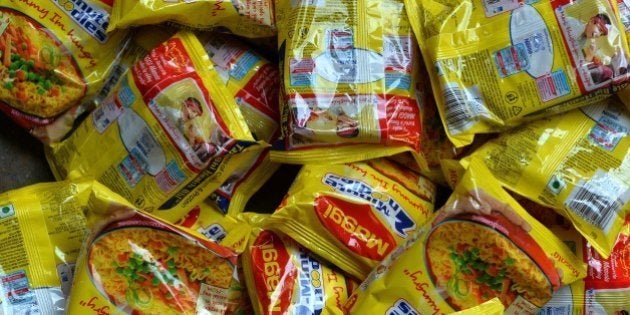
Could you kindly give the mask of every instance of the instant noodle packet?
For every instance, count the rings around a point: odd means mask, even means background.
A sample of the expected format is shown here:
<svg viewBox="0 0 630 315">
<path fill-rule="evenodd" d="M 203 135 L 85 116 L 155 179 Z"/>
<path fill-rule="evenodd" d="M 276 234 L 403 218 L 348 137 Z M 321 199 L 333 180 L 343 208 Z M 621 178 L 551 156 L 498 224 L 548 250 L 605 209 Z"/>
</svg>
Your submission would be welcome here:
<svg viewBox="0 0 630 315">
<path fill-rule="evenodd" d="M 629 78 L 628 67 L 629 50 L 624 28 L 620 21 L 615 0 L 581 0 L 497 1 L 405 0 L 409 17 L 427 64 L 431 64 L 430 75 L 442 120 L 451 141 L 458 147 L 471 143 L 475 134 L 501 131 L 527 121 L 580 107 L 605 98 L 627 84 Z"/>
<path fill-rule="evenodd" d="M 274 0 L 198 0 L 194 1 L 186 0 L 116 0 L 113 5 L 111 21 L 108 29 L 125 28 L 132 26 L 155 24 L 166 22 L 172 22 L 187 27 L 198 29 L 225 29 L 237 35 L 253 38 L 274 36 L 276 33 L 274 13 Z"/>
<path fill-rule="evenodd" d="M 223 183 L 236 168 L 249 160 L 249 154 L 255 154 L 263 147 L 254 141 L 236 103 L 221 81 L 202 45 L 192 32 L 182 31 L 153 49 L 116 85 L 106 100 L 62 143 L 54 145 L 46 151 L 50 167 L 57 178 L 92 176 L 131 202 L 137 207 L 173 222 L 177 221 Z"/>
<path fill-rule="evenodd" d="M 533 216 L 550 229 L 567 244 L 570 249 L 587 264 L 587 277 L 577 281 L 567 286 L 562 287 L 554 293 L 553 297 L 538 314 L 578 315 L 587 314 L 603 314 L 620 315 L 630 310 L 630 216 L 626 217 L 625 225 L 609 258 L 605 259 L 597 254 L 586 240 L 572 227 L 570 222 L 549 208 L 539 205 L 532 201 L 526 200 L 518 200 Z"/>
<path fill-rule="evenodd" d="M 497 138 L 488 142 L 475 151 L 472 156 L 480 158 L 506 188 L 529 199 L 553 208 L 571 221 L 576 228 L 603 257 L 607 258 L 624 223 L 624 219 L 630 212 L 630 138 L 627 134 L 630 130 L 630 115 L 623 106 L 613 98 L 560 115 L 542 119 L 504 133 Z"/>
<path fill-rule="evenodd" d="M 585 277 L 585 265 L 554 234 L 525 211 L 500 185 L 480 162 L 474 160 L 446 204 L 402 246 L 393 251 L 368 277 L 355 291 L 345 306 L 346 311 L 352 314 L 380 314 L 392 309 L 400 309 L 402 304 L 409 314 L 447 314 L 475 307 L 496 297 L 505 307 L 506 314 L 533 314 L 548 301 L 559 287 Z"/>
<path fill-rule="evenodd" d="M 342 307 L 358 283 L 313 254 L 285 235 L 276 233 L 262 228 L 268 215 L 249 213 L 243 213 L 238 217 L 251 223 L 253 229 L 248 248 L 242 257 L 248 291 L 254 305 L 256 314 L 325 314 L 340 315 L 344 314 Z"/>
<path fill-rule="evenodd" d="M 112 4 L 109 0 L 60 1 L 42 0 L 37 2 L 29 1 L 3 1 L 0 5 L 0 110 L 40 140 L 46 143 L 59 141 L 68 133 L 77 117 L 93 106 L 90 102 L 101 87 L 117 61 L 119 55 L 126 43 L 125 32 L 106 33 Z"/>
<path fill-rule="evenodd" d="M 109 191 L 95 181 L 84 180 L 75 182 L 59 182 L 38 184 L 0 194 L 0 272 L 0 314 L 66 314 L 66 297 L 69 293 L 73 276 L 74 267 L 87 230 L 87 222 L 84 214 L 95 191 Z"/>
<path fill-rule="evenodd" d="M 106 212 L 89 214 L 92 220 L 99 222 L 92 229 L 78 259 L 73 288 L 68 303 L 68 314 L 231 314 L 238 313 L 242 300 L 242 286 L 238 278 L 236 264 L 237 255 L 226 248 L 143 212 L 124 206 L 113 206 Z"/>
<path fill-rule="evenodd" d="M 227 88 L 234 97 L 254 138 L 269 143 L 273 143 L 279 135 L 279 113 L 278 104 L 279 72 L 275 66 L 251 49 L 233 38 L 215 33 L 204 35 L 199 35 L 204 46 Z M 234 171 L 221 187 L 212 193 L 209 198 L 214 201 L 222 212 L 234 215 L 243 211 L 248 200 L 271 176 L 278 169 L 279 164 L 270 162 L 268 148 L 259 155 L 252 155 L 251 160 L 241 163 L 242 167 Z"/>
<path fill-rule="evenodd" d="M 378 159 L 369 161 L 336 165 L 307 165 L 303 166 L 279 207 L 266 222 L 265 228 L 283 233 L 297 241 L 301 245 L 358 279 L 362 279 L 392 251 L 401 244 L 432 215 L 436 188 L 432 182 L 385 159 Z"/>
<path fill-rule="evenodd" d="M 429 169 L 420 153 L 421 123 L 421 114 L 416 93 L 420 55 L 405 12 L 402 0 L 370 0 L 350 1 L 340 0 L 295 2 L 287 0 L 281 0 L 276 2 L 279 27 L 280 54 L 282 75 L 281 123 L 282 137 L 271 153 L 272 160 L 288 163 L 344 163 L 370 159 L 411 151 L 423 170 Z"/>
</svg>

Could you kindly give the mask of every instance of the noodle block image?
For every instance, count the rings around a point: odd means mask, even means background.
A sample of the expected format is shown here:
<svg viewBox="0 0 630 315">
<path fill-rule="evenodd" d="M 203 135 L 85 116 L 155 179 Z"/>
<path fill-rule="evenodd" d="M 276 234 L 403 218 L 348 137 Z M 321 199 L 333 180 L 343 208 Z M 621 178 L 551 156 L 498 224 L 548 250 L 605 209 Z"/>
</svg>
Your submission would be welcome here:
<svg viewBox="0 0 630 315">
<path fill-rule="evenodd" d="M 69 304 L 69 313 L 104 312 L 111 314 L 233 314 L 238 312 L 241 290 L 236 270 L 236 254 L 221 246 L 193 235 L 149 215 L 134 211 L 121 209 L 104 218 L 103 222 L 92 230 L 76 272 L 74 286 L 81 289 L 72 291 Z"/>
<path fill-rule="evenodd" d="M 426 246 L 426 258 L 434 280 L 437 285 L 445 290 L 448 295 L 446 301 L 456 309 L 466 309 L 482 303 L 489 298 L 498 297 L 504 305 L 511 305 L 519 295 L 536 306 L 541 306 L 550 299 L 553 291 L 559 287 L 559 278 L 552 263 L 545 256 L 541 248 L 537 246 L 534 240 L 515 230 L 511 230 L 510 223 L 501 216 L 460 216 L 453 219 L 444 221 L 435 226 L 429 236 Z M 539 258 L 540 262 L 532 261 L 530 257 Z M 524 247 L 529 251 L 522 251 Z M 512 239 L 507 239 L 506 234 Z"/>
<path fill-rule="evenodd" d="M 511 191 L 537 203 L 554 209 L 570 221 L 601 256 L 608 257 L 624 224 L 624 219 L 630 212 L 630 174 L 627 169 L 630 145 L 630 112 L 615 98 L 610 98 L 563 114 L 552 116 L 520 126 L 504 133 L 479 147 L 470 155 L 481 160 L 501 183 Z M 468 158 L 462 160 L 464 166 Z"/>
<path fill-rule="evenodd" d="M 235 170 L 251 160 L 251 155 L 258 155 L 265 145 L 254 140 L 233 96 L 226 88 L 198 38 L 191 31 L 181 31 L 153 48 L 131 68 L 125 76 L 115 84 L 100 106 L 94 110 L 68 138 L 47 148 L 48 160 L 56 179 L 92 176 L 143 210 L 151 212 L 172 222 L 179 220 L 191 209 L 224 183 Z"/>
<path fill-rule="evenodd" d="M 46 0 L 35 3 L 28 1 L 4 1 L 0 6 L 0 110 L 21 126 L 45 143 L 58 142 L 72 128 L 72 123 L 79 115 L 92 108 L 93 97 L 99 92 L 119 58 L 119 54 L 126 46 L 126 31 L 110 33 L 105 32 L 109 19 L 112 2 L 96 0 L 82 1 L 80 3 L 68 2 L 65 6 L 59 5 L 56 1 Z"/>
<path fill-rule="evenodd" d="M 619 9 L 616 0 L 478 1 L 405 0 L 406 7 L 413 29 L 428 67 L 432 86 L 442 121 L 448 135 L 455 146 L 462 147 L 472 143 L 476 135 L 503 131 L 529 121 L 568 111 L 608 98 L 628 85 L 630 52 L 625 28 L 621 21 Z"/>
<path fill-rule="evenodd" d="M 344 314 L 342 306 L 358 284 L 355 280 L 301 246 L 285 235 L 260 228 L 269 215 L 249 213 L 244 213 L 238 216 L 253 225 L 252 235 L 247 249 L 242 258 L 247 287 L 257 314 L 326 314 L 339 315 Z"/>
<path fill-rule="evenodd" d="M 485 303 L 500 303 L 505 309 L 505 314 L 535 314 L 552 298 L 554 291 L 586 276 L 586 268 L 583 262 L 557 237 L 545 226 L 536 220 L 507 193 L 480 161 L 474 160 L 443 207 L 439 210 L 401 246 L 396 249 L 377 266 L 352 295 L 344 307 L 349 314 L 379 313 L 403 307 L 419 314 L 448 314 L 461 311 L 470 312 Z"/>
<path fill-rule="evenodd" d="M 85 85 L 73 57 L 58 39 L 51 36 L 49 32 L 37 22 L 29 17 L 11 10 L 0 9 L 0 19 L 4 24 L 4 29 L 0 38 L 0 49 L 3 53 L 0 68 L 1 78 L 3 83 L 0 87 L 0 99 L 12 105 L 23 112 L 41 117 L 54 117 L 77 103 L 84 94 Z"/>
<path fill-rule="evenodd" d="M 407 239 L 430 218 L 433 213 L 436 185 L 427 179 L 387 159 L 382 158 L 367 161 L 337 165 L 304 165 L 280 205 L 267 221 L 267 228 L 287 235 L 309 250 L 331 262 L 345 272 L 359 279 L 363 278 L 390 253 Z"/>
<path fill-rule="evenodd" d="M 280 102 L 282 137 L 271 153 L 272 159 L 281 162 L 297 164 L 320 162 L 323 155 L 328 162 L 343 163 L 387 156 L 405 151 L 412 152 L 425 172 L 428 168 L 420 153 L 422 127 L 419 100 L 416 91 L 424 86 L 420 82 L 419 74 L 420 54 L 408 20 L 402 0 L 327 1 L 325 5 L 312 5 L 308 2 L 277 1 L 276 9 L 281 27 L 278 36 L 281 61 L 282 93 Z"/>
</svg>

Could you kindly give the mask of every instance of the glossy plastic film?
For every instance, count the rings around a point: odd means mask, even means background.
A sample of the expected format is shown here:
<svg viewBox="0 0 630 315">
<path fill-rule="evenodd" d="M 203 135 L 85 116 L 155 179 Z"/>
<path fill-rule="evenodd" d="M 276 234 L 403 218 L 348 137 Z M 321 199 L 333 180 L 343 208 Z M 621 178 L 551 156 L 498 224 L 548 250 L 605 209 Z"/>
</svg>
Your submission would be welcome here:
<svg viewBox="0 0 630 315">
<path fill-rule="evenodd" d="M 420 156 L 421 121 L 417 95 L 419 52 L 401 0 L 360 0 L 304 1 L 300 2 L 281 0 L 276 3 L 280 28 L 279 45 L 283 83 L 281 103 L 282 137 L 272 154 L 272 159 L 288 163 L 342 163 L 386 156 L 405 151 L 414 152 L 423 170 L 427 169 L 426 162 Z"/>
<path fill-rule="evenodd" d="M 93 107 L 92 100 L 95 95 L 102 87 L 109 74 L 113 69 L 126 42 L 124 31 L 106 33 L 111 11 L 111 1 L 103 0 L 91 0 L 81 1 L 81 6 L 77 2 L 44 0 L 35 2 L 29 1 L 3 1 L 0 5 L 0 110 L 43 142 L 48 143 L 60 141 L 70 130 L 77 117 Z"/>
<path fill-rule="evenodd" d="M 549 208 L 538 205 L 531 201 L 520 201 L 523 205 L 527 204 L 527 208 L 530 213 L 553 231 L 573 251 L 587 264 L 587 277 L 577 281 L 567 286 L 562 287 L 554 293 L 553 297 L 543 308 L 539 314 L 545 315 L 550 314 L 568 315 L 597 314 L 606 314 L 617 315 L 630 311 L 630 266 L 628 262 L 630 255 L 630 216 L 626 218 L 626 222 L 608 259 L 602 258 L 592 247 L 572 226 L 570 222 Z"/>
<path fill-rule="evenodd" d="M 227 88 L 234 97 L 255 140 L 272 143 L 279 137 L 279 116 L 278 99 L 280 79 L 277 66 L 271 63 L 259 54 L 233 37 L 214 33 L 200 38 L 205 48 Z M 280 165 L 270 161 L 268 148 L 258 155 L 252 155 L 250 161 L 241 163 L 242 167 L 232 172 L 229 178 L 214 192 L 209 197 L 222 212 L 235 215 L 243 211 L 248 200 L 269 178 L 277 169 Z"/>
<path fill-rule="evenodd" d="M 72 290 L 68 303 L 68 314 L 96 313 L 101 314 L 197 314 L 203 313 L 222 314 L 238 313 L 243 297 L 236 267 L 236 254 L 213 242 L 206 240 L 145 213 L 136 211 L 132 208 L 120 206 L 105 212 L 87 214 L 100 223 L 92 227 L 78 261 Z"/>
<path fill-rule="evenodd" d="M 362 279 L 392 251 L 412 235 L 433 213 L 436 186 L 425 178 L 401 167 L 397 164 L 384 159 L 379 159 L 370 161 L 335 165 L 307 165 L 303 167 L 278 208 L 267 221 L 267 228 L 284 233 L 294 239 L 303 246 L 358 279 Z"/>
<path fill-rule="evenodd" d="M 29 314 L 34 313 L 59 315 L 67 313 L 66 298 L 70 292 L 76 262 L 89 225 L 85 213 L 106 211 L 110 203 L 127 204 L 124 200 L 100 184 L 92 180 L 80 180 L 38 184 L 6 192 L 0 195 L 0 247 L 2 251 L 0 258 L 0 314 Z M 93 202 L 97 199 L 107 202 Z"/>
<path fill-rule="evenodd" d="M 86 226 L 84 218 L 75 221 L 77 212 L 82 215 L 79 207 L 73 208 L 79 199 L 86 203 L 85 189 L 88 183 L 73 185 L 66 182 L 50 184 L 41 184 L 12 191 L 0 195 L 0 237 L 2 252 L 0 259 L 0 277 L 2 285 L 0 289 L 0 311 L 4 314 L 21 314 L 29 311 L 42 312 L 50 314 L 63 314 L 65 307 L 65 297 L 69 290 L 72 279 L 71 274 Z M 67 198 L 66 194 L 73 190 L 77 192 L 74 198 Z M 63 215 L 72 220 L 55 220 Z"/>
<path fill-rule="evenodd" d="M 406 0 L 409 17 L 426 62 L 429 66 L 431 80 L 444 126 L 451 140 L 458 147 L 470 144 L 475 134 L 501 131 L 530 120 L 573 109 L 607 97 L 625 85 L 628 79 L 628 48 L 624 27 L 619 18 L 616 0 L 592 0 L 574 1 L 566 0 L 516 1 L 470 1 Z"/>
<path fill-rule="evenodd" d="M 244 251 L 251 233 L 251 227 L 243 222 L 230 215 L 223 214 L 217 207 L 215 203 L 207 200 L 194 207 L 180 220 L 175 224 L 197 232 L 206 238 L 230 249 L 236 253 L 240 254 Z"/>
<path fill-rule="evenodd" d="M 148 25 L 169 22 L 196 29 L 205 29 L 226 30 L 240 36 L 256 38 L 261 37 L 270 37 L 276 34 L 274 11 L 274 1 L 270 0 L 178 0 L 174 1 L 164 0 L 115 0 L 113 6 L 111 22 L 108 29 L 125 28 L 132 26 Z"/>
<path fill-rule="evenodd" d="M 630 129 L 630 116 L 625 108 L 612 98 L 593 105 L 572 111 L 568 113 L 539 120 L 507 132 L 476 150 L 472 155 L 481 159 L 499 180 L 509 189 L 539 203 L 553 208 L 569 219 L 576 228 L 602 257 L 608 257 L 623 226 L 625 218 L 630 212 L 630 173 L 628 169 L 630 161 L 630 137 L 627 136 Z"/>
<path fill-rule="evenodd" d="M 244 213 L 240 217 L 252 224 L 253 229 L 248 248 L 243 257 L 243 263 L 247 287 L 257 314 L 328 314 L 339 315 L 343 314 L 342 306 L 358 283 L 307 250 L 285 235 L 262 229 L 267 215 Z"/>
<path fill-rule="evenodd" d="M 101 106 L 91 113 L 67 140 L 48 149 L 47 156 L 52 170 L 57 178 L 92 176 L 133 203 L 137 207 L 173 222 L 179 219 L 221 185 L 237 167 L 251 159 L 250 154 L 258 154 L 264 145 L 255 142 L 234 99 L 226 89 L 202 45 L 192 32 L 182 31 L 154 48 L 143 59 L 136 63 L 127 76 L 116 85 Z"/>
<path fill-rule="evenodd" d="M 386 313 L 390 310 L 401 309 L 401 305 L 411 313 L 420 314 L 447 314 L 476 307 L 494 298 L 498 298 L 505 307 L 505 314 L 522 313 L 534 313 L 547 302 L 561 285 L 566 285 L 584 277 L 586 269 L 583 263 L 548 229 L 529 215 L 521 206 L 502 189 L 498 181 L 494 181 L 490 172 L 479 162 L 473 161 L 446 204 L 421 228 L 409 238 L 405 244 L 392 252 L 367 278 L 351 296 L 345 307 L 350 314 Z"/>
</svg>

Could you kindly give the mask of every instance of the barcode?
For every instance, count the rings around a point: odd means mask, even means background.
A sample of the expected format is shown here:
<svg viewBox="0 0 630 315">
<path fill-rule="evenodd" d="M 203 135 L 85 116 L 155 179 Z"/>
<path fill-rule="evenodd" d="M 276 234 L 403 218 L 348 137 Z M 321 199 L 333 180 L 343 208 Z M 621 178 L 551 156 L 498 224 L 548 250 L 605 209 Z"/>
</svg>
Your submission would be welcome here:
<svg viewBox="0 0 630 315">
<path fill-rule="evenodd" d="M 604 231 L 608 231 L 611 227 L 618 213 L 623 205 L 627 200 L 627 187 L 613 178 L 602 172 L 598 171 L 595 176 L 588 181 L 580 184 L 571 192 L 565 203 L 566 207 L 589 223 Z"/>
<path fill-rule="evenodd" d="M 101 104 L 101 103 L 107 96 L 110 92 L 113 87 L 119 82 L 121 77 L 127 72 L 128 67 L 122 64 L 118 64 L 113 67 L 113 69 L 111 73 L 103 87 L 96 97 L 97 104 Z"/>
<path fill-rule="evenodd" d="M 453 85 L 447 85 L 443 91 L 443 95 L 445 103 L 445 112 L 447 125 L 451 134 L 458 134 L 468 129 L 473 124 L 475 116 L 472 113 L 467 107 L 467 98 L 465 92 L 457 86 Z"/>
</svg>

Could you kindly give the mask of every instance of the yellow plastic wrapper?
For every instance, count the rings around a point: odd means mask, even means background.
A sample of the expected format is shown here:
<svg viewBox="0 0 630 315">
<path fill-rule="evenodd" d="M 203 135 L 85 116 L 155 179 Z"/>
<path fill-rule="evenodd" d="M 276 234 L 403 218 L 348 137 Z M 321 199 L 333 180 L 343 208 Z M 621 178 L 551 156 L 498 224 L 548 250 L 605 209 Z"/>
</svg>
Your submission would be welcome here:
<svg viewBox="0 0 630 315">
<path fill-rule="evenodd" d="M 278 104 L 279 72 L 276 65 L 272 64 L 263 57 L 234 38 L 215 33 L 210 35 L 201 36 L 202 43 L 208 52 L 227 88 L 234 97 L 254 138 L 269 143 L 273 143 L 279 135 L 279 113 Z M 268 148 L 259 155 L 252 155 L 251 160 L 242 163 L 243 167 L 233 172 L 228 179 L 221 187 L 211 194 L 209 198 L 214 201 L 222 212 L 234 215 L 243 211 L 248 200 L 271 176 L 278 169 L 279 164 L 270 162 Z"/>
<path fill-rule="evenodd" d="M 255 142 L 233 98 L 221 81 L 202 45 L 192 32 L 183 31 L 156 47 L 143 59 L 137 63 L 124 79 L 116 85 L 106 100 L 64 142 L 54 145 L 47 150 L 47 159 L 56 178 L 92 176 L 131 202 L 137 207 L 173 222 L 178 220 L 221 185 L 240 164 L 249 159 L 249 154 L 257 154 L 262 147 Z"/>
<path fill-rule="evenodd" d="M 546 206 L 555 208 L 558 212 L 567 217 L 600 255 L 608 257 L 623 226 L 625 217 L 630 213 L 630 140 L 630 114 L 615 99 L 611 98 L 597 104 L 531 123 L 505 133 L 476 150 L 472 155 L 481 159 L 499 180 L 511 191 Z"/>
<path fill-rule="evenodd" d="M 184 26 L 197 29 L 216 29 L 226 30 L 240 36 L 254 38 L 275 36 L 274 0 L 198 0 L 194 1 L 186 0 L 116 0 L 113 5 L 112 16 L 109 30 L 134 26 L 172 22 Z"/>
<path fill-rule="evenodd" d="M 515 126 L 525 121 L 576 108 L 607 97 L 626 84 L 630 76 L 628 69 L 629 50 L 624 27 L 619 19 L 616 0 L 544 0 L 536 1 L 482 0 L 478 1 L 406 0 L 409 17 L 426 61 L 430 68 L 430 75 L 443 123 L 452 142 L 458 147 L 470 144 L 475 134 L 495 132 Z"/>
<path fill-rule="evenodd" d="M 88 213 L 89 219 L 99 223 L 93 226 L 78 259 L 72 291 L 68 303 L 68 314 L 234 314 L 239 312 L 242 296 L 242 285 L 238 278 L 236 264 L 237 255 L 226 248 L 143 212 L 137 211 L 127 205 L 113 205 L 105 211 Z"/>
<path fill-rule="evenodd" d="M 500 185 L 479 161 L 474 162 L 462 178 L 447 202 L 426 225 L 413 234 L 405 244 L 394 251 L 382 262 L 354 292 L 344 308 L 351 314 L 382 314 L 394 309 L 405 309 L 404 314 L 447 314 L 476 307 L 494 298 L 498 298 L 505 307 L 505 314 L 533 314 L 548 301 L 559 287 L 585 277 L 585 265 L 554 234 L 525 211 Z"/>
<path fill-rule="evenodd" d="M 358 284 L 328 263 L 314 255 L 287 236 L 261 228 L 268 215 L 245 213 L 239 216 L 252 224 L 253 229 L 248 248 L 243 255 L 243 265 L 248 291 L 254 305 L 256 314 L 264 315 L 289 314 L 293 315 L 304 314 L 323 314 L 340 315 L 344 314 L 342 307 L 351 293 Z"/>
<path fill-rule="evenodd" d="M 392 251 L 401 244 L 432 215 L 436 188 L 432 182 L 385 159 L 379 159 L 370 161 L 335 165 L 304 165 L 281 204 L 271 217 L 266 221 L 266 228 L 284 233 L 311 251 L 337 266 L 342 270 L 358 279 L 362 279 Z"/>
<path fill-rule="evenodd" d="M 199 233 L 208 239 L 224 246 L 239 254 L 244 251 L 251 233 L 251 227 L 243 222 L 232 216 L 223 214 L 213 201 L 206 200 L 193 208 L 180 220 L 176 224 Z"/>
<path fill-rule="evenodd" d="M 626 222 L 608 259 L 601 257 L 583 237 L 572 227 L 570 222 L 551 209 L 527 200 L 518 200 L 533 216 L 550 229 L 567 244 L 570 249 L 587 264 L 587 277 L 577 281 L 567 286 L 562 287 L 554 293 L 553 297 L 538 314 L 545 315 L 549 314 L 568 315 L 603 314 L 622 315 L 630 309 L 630 267 L 627 262 L 630 255 L 630 216 L 626 217 Z"/>
<path fill-rule="evenodd" d="M 66 306 L 66 297 L 70 291 L 76 261 L 87 230 L 87 221 L 84 213 L 90 204 L 90 200 L 95 191 L 109 191 L 97 182 L 89 180 L 37 184 L 0 194 L 0 272 L 0 314 L 65 314 Z"/>
<path fill-rule="evenodd" d="M 41 0 L 36 2 L 30 1 L 1 1 L 0 6 L 0 110 L 45 143 L 60 141 L 71 128 L 75 119 L 91 107 L 90 102 L 101 87 L 114 66 L 126 42 L 125 32 L 106 33 L 110 16 L 112 0 L 63 1 Z"/>
<path fill-rule="evenodd" d="M 281 102 L 282 139 L 277 144 L 271 154 L 272 159 L 288 163 L 345 163 L 391 155 L 407 151 L 413 152 L 423 170 L 428 168 L 420 153 L 421 115 L 416 92 L 420 55 L 406 15 L 402 0 L 369 0 L 351 1 L 341 0 L 295 2 L 287 0 L 281 0 L 276 3 L 280 29 L 279 36 L 283 91 Z"/>
</svg>

